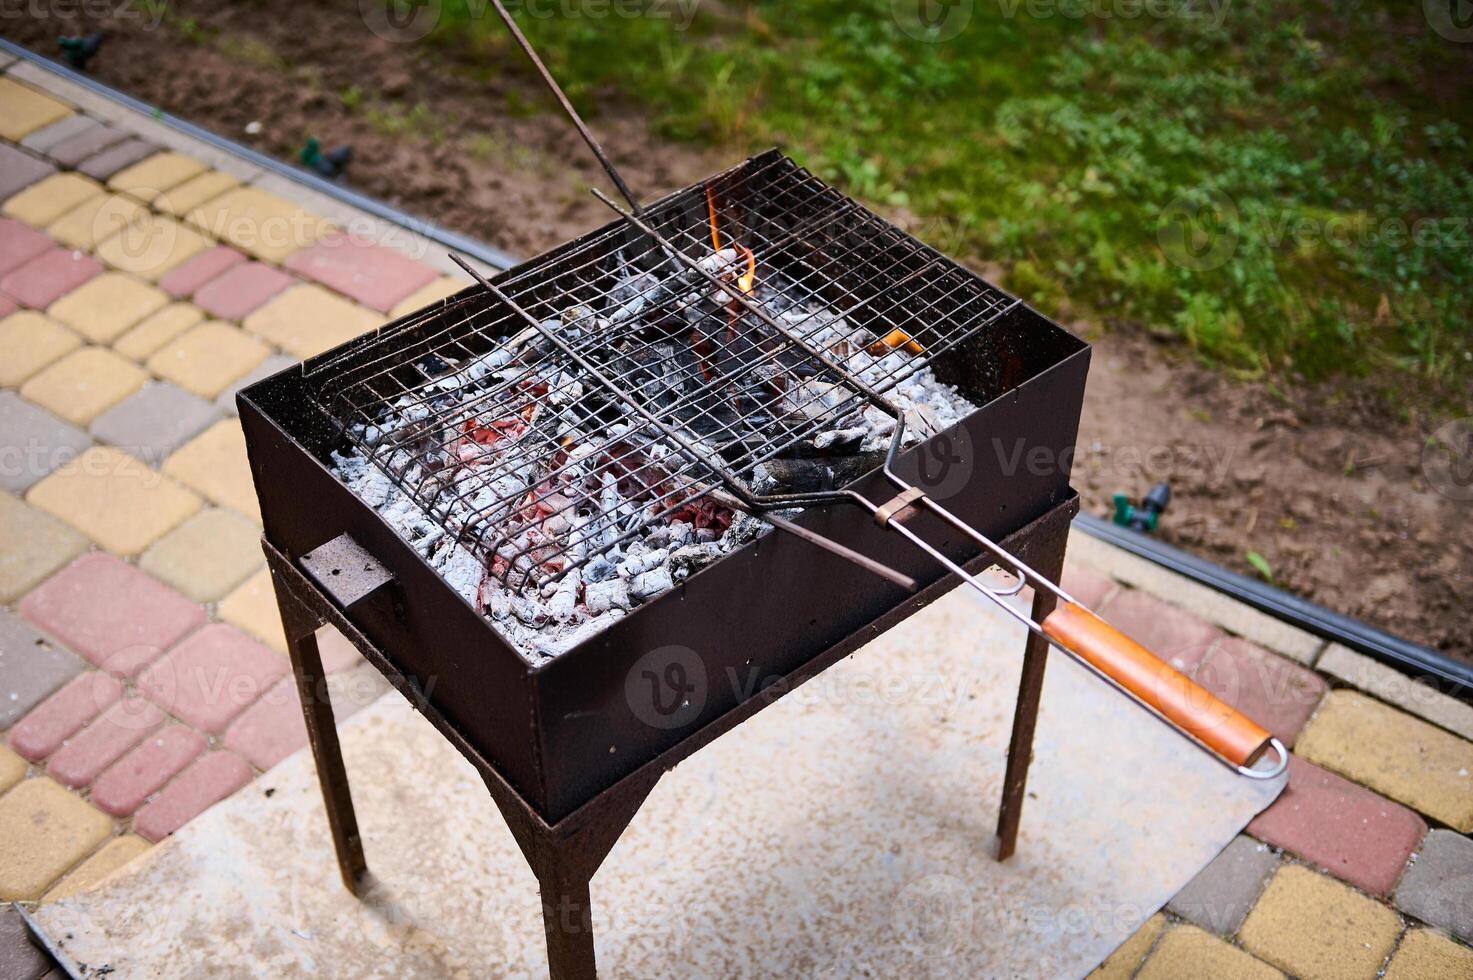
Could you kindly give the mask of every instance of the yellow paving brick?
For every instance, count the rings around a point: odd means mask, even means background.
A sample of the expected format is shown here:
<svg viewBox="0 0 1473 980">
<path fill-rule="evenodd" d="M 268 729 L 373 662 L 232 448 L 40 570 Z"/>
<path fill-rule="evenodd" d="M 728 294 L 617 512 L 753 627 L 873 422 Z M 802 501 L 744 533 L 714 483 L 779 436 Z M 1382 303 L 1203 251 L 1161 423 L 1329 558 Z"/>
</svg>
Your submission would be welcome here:
<svg viewBox="0 0 1473 980">
<path fill-rule="evenodd" d="M 269 347 L 258 339 L 222 321 L 207 321 L 191 328 L 152 355 L 147 362 L 151 371 L 202 397 L 214 398 L 230 384 L 259 365 L 270 353 Z"/>
<path fill-rule="evenodd" d="M 40 371 L 21 386 L 20 393 L 66 420 L 85 427 L 94 418 L 141 387 L 148 375 L 137 365 L 106 348 L 89 346 L 77 350 Z"/>
<path fill-rule="evenodd" d="M 1166 925 L 1166 919 L 1159 913 L 1149 919 L 1088 976 L 1087 980 L 1130 980 Z"/>
<path fill-rule="evenodd" d="M 238 419 L 232 417 L 221 420 L 183 446 L 169 457 L 163 465 L 163 471 L 218 504 L 235 509 L 260 524 L 259 509 L 247 457 L 245 440 Z"/>
<path fill-rule="evenodd" d="M 0 386 L 16 387 L 40 370 L 81 346 L 82 338 L 36 311 L 17 311 L 0 321 Z"/>
<path fill-rule="evenodd" d="M 198 175 L 168 190 L 153 200 L 152 205 L 155 209 L 182 219 L 212 199 L 238 186 L 239 182 L 234 176 L 218 171 L 209 171 Z"/>
<path fill-rule="evenodd" d="M 1400 920 L 1395 912 L 1344 884 L 1302 866 L 1286 865 L 1276 873 L 1239 931 L 1240 941 L 1251 954 L 1306 980 L 1367 980 L 1376 976 L 1400 933 Z"/>
<path fill-rule="evenodd" d="M 46 230 L 55 239 L 74 248 L 91 250 L 96 244 L 109 238 L 142 219 L 148 212 L 144 206 L 132 198 L 118 194 L 103 194 L 91 197 L 53 222 Z"/>
<path fill-rule="evenodd" d="M 144 318 L 169 304 L 169 295 L 130 276 L 115 272 L 108 272 L 95 277 L 54 302 L 47 310 L 48 316 L 94 343 L 109 343 Z"/>
<path fill-rule="evenodd" d="M 167 216 L 150 213 L 145 217 L 98 245 L 96 256 L 113 268 L 156 282 L 171 270 L 193 256 L 211 246 L 212 242 L 193 228 Z"/>
<path fill-rule="evenodd" d="M 8 78 L 0 78 L 0 138 L 16 142 L 33 132 L 60 120 L 73 112 L 71 107 L 48 95 Z"/>
<path fill-rule="evenodd" d="M 134 834 L 125 834 L 109 841 L 69 873 L 40 899 L 43 903 L 55 901 L 93 888 L 115 871 L 149 850 L 151 846 L 147 840 Z"/>
<path fill-rule="evenodd" d="M 27 769 L 27 762 L 7 746 L 0 744 L 0 794 L 7 790 L 25 776 Z"/>
<path fill-rule="evenodd" d="M 9 494 L 0 493 L 0 604 L 14 601 L 87 549 L 88 542 L 85 536 L 58 520 L 29 506 Z"/>
<path fill-rule="evenodd" d="M 30 504 L 53 515 L 82 531 L 105 549 L 122 556 L 135 555 L 200 509 L 201 500 L 193 493 L 128 454 L 111 447 L 95 446 L 34 486 L 26 497 Z"/>
<path fill-rule="evenodd" d="M 140 568 L 174 587 L 198 603 L 218 601 L 263 564 L 260 529 L 249 520 L 233 511 L 211 508 L 200 512 L 154 544 L 140 559 Z"/>
<path fill-rule="evenodd" d="M 250 633 L 283 654 L 288 651 L 269 570 L 263 568 L 225 598 L 218 606 L 218 614 L 221 619 Z"/>
<path fill-rule="evenodd" d="M 1178 924 L 1163 936 L 1136 976 L 1140 980 L 1184 980 L 1188 978 L 1211 978 L 1215 980 L 1273 980 L 1284 977 L 1282 973 L 1245 952 L 1195 926 Z"/>
<path fill-rule="evenodd" d="M 102 186 L 94 180 L 73 172 L 64 172 L 48 176 L 7 199 L 0 210 L 6 215 L 25 222 L 37 228 L 44 228 L 92 197 L 100 196 L 103 192 Z"/>
<path fill-rule="evenodd" d="M 108 180 L 108 187 L 115 191 L 126 193 L 146 203 L 151 202 L 162 193 L 205 171 L 206 165 L 192 157 L 176 152 L 161 152 L 119 171 Z"/>
<path fill-rule="evenodd" d="M 1317 764 L 1336 771 L 1416 809 L 1464 833 L 1473 831 L 1473 744 L 1355 691 L 1332 691 L 1296 743 L 1295 752 Z"/>
<path fill-rule="evenodd" d="M 1384 980 L 1466 980 L 1473 977 L 1473 951 L 1430 929 L 1419 928 L 1407 931 L 1384 973 Z"/>
<path fill-rule="evenodd" d="M 212 199 L 190 212 L 188 220 L 213 238 L 227 242 L 264 261 L 278 263 L 292 253 L 313 243 L 334 227 L 326 219 L 295 204 L 259 188 L 246 186 L 234 189 Z"/>
<path fill-rule="evenodd" d="M 137 361 L 144 361 L 189 328 L 201 322 L 204 317 L 202 311 L 188 303 L 173 303 L 146 318 L 119 338 L 113 346 L 116 351 Z"/>
<path fill-rule="evenodd" d="M 457 292 L 466 287 L 467 282 L 451 277 L 442 277 L 431 282 L 404 299 L 391 310 L 390 317 L 396 319 L 416 311 Z"/>
<path fill-rule="evenodd" d="M 245 318 L 243 327 L 299 358 L 311 357 L 379 326 L 383 321 L 381 316 L 338 296 L 315 284 L 300 284 L 285 291 Z"/>
<path fill-rule="evenodd" d="M 0 798 L 0 900 L 37 900 L 50 884 L 104 841 L 112 832 L 112 821 L 104 814 L 48 778 L 40 777 L 23 781 Z"/>
</svg>

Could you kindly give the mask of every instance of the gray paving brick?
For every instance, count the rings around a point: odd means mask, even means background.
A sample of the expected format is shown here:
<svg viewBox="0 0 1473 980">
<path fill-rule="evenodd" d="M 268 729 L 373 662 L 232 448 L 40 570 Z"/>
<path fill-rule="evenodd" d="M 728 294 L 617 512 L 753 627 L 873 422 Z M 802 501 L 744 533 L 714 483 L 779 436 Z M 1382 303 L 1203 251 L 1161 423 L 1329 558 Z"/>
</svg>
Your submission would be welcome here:
<svg viewBox="0 0 1473 980">
<path fill-rule="evenodd" d="M 240 389 L 299 363 L 298 359 L 285 355 L 274 355 L 269 357 L 257 367 L 229 387 L 217 397 L 216 404 L 219 409 L 231 415 L 238 415 L 235 397 Z"/>
<path fill-rule="evenodd" d="M 1231 937 L 1241 925 L 1248 912 L 1260 896 L 1266 880 L 1278 865 L 1280 860 L 1271 848 L 1245 836 L 1239 836 L 1172 899 L 1167 906 L 1170 911 L 1207 930 Z"/>
<path fill-rule="evenodd" d="M 40 154 L 44 154 L 51 148 L 98 125 L 97 121 L 81 113 L 76 113 L 28 135 L 19 144 Z"/>
<path fill-rule="evenodd" d="M 54 172 L 56 168 L 51 164 L 8 144 L 0 143 L 0 200 L 7 199 L 31 184 Z"/>
<path fill-rule="evenodd" d="M 85 432 L 63 421 L 10 391 L 0 391 L 0 487 L 18 494 L 82 452 L 92 441 Z"/>
<path fill-rule="evenodd" d="M 95 124 L 55 144 L 47 151 L 46 155 L 64 167 L 75 167 L 83 161 L 124 140 L 128 135 L 125 131 L 100 123 Z"/>
<path fill-rule="evenodd" d="M 32 940 L 29 930 L 21 916 L 9 904 L 0 907 L 0 976 L 8 980 L 37 980 L 52 967 L 53 962 L 48 954 Z"/>
<path fill-rule="evenodd" d="M 0 608 L 0 730 L 8 729 L 31 709 L 83 669 L 84 663 L 79 657 L 40 634 L 27 623 L 5 610 Z"/>
<path fill-rule="evenodd" d="M 107 148 L 79 163 L 76 168 L 79 172 L 100 181 L 105 181 L 117 172 L 158 152 L 158 147 L 152 143 L 136 138 L 131 138 Z"/>
<path fill-rule="evenodd" d="M 1394 896 L 1395 904 L 1404 912 L 1422 921 L 1447 931 L 1465 942 L 1473 943 L 1473 840 L 1453 831 L 1438 829 L 1430 832 L 1398 886 Z"/>
<path fill-rule="evenodd" d="M 98 439 L 112 444 L 151 464 L 158 465 L 169 454 L 220 416 L 219 410 L 212 404 L 168 382 L 156 381 L 147 384 L 136 393 L 106 411 L 92 423 L 91 432 Z"/>
</svg>

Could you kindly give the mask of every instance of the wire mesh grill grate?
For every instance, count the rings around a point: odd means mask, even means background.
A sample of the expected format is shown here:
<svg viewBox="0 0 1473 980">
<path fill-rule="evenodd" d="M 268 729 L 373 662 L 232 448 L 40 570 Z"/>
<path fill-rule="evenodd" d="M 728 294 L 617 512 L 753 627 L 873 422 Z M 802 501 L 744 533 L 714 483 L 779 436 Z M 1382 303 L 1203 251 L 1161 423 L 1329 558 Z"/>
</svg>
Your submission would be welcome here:
<svg viewBox="0 0 1473 980">
<path fill-rule="evenodd" d="M 865 362 L 864 380 L 873 390 L 888 391 L 1007 313 L 1017 301 L 948 261 L 777 153 L 769 153 L 651 206 L 643 219 L 673 246 L 722 279 L 726 291 L 716 290 L 649 237 L 620 221 L 493 279 L 506 295 L 614 382 L 610 391 L 508 307 L 477 288 L 386 326 L 368 341 L 309 363 L 306 373 L 317 404 L 344 429 L 346 440 L 406 493 L 431 521 L 484 561 L 495 576 L 523 585 L 554 580 L 659 520 L 684 519 L 700 527 L 730 519 L 707 495 L 725 479 L 752 481 L 772 458 L 840 445 L 863 412 L 876 410 L 851 379 L 820 362 L 812 348 Z M 783 338 L 732 300 L 739 292 L 805 342 Z M 696 455 L 666 440 L 631 404 L 691 438 Z"/>
</svg>

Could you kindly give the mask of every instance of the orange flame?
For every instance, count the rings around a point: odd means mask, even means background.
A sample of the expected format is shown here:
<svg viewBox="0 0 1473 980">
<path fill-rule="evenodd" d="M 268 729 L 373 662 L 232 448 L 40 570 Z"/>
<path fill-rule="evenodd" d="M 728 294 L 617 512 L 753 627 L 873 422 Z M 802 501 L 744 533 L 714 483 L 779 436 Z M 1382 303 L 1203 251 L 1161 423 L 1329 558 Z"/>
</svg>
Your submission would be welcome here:
<svg viewBox="0 0 1473 980">
<path fill-rule="evenodd" d="M 754 252 L 740 244 L 733 242 L 733 246 L 746 256 L 747 272 L 737 278 L 737 284 L 743 294 L 750 294 L 755 286 L 756 274 Z M 722 248 L 718 225 L 715 197 L 713 190 L 709 185 L 706 190 L 709 223 L 714 249 L 719 252 Z"/>
</svg>

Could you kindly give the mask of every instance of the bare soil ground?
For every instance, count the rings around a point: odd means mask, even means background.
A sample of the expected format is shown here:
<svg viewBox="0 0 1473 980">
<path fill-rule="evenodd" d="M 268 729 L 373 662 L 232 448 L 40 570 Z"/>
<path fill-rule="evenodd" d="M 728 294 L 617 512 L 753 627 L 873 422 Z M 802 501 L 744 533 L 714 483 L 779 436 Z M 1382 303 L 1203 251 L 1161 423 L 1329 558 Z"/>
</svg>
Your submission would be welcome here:
<svg viewBox="0 0 1473 980">
<path fill-rule="evenodd" d="M 1131 324 L 1099 328 L 1082 320 L 1067 324 L 1096 345 L 1074 478 L 1088 509 L 1105 516 L 1116 490 L 1139 495 L 1154 481 L 1169 480 L 1175 498 L 1159 535 L 1165 540 L 1250 575 L 1249 551 L 1265 557 L 1277 585 L 1425 644 L 1473 662 L 1473 531 L 1468 520 L 1473 503 L 1455 501 L 1430 485 L 1421 460 L 1428 435 L 1451 418 L 1473 414 L 1384 380 L 1305 386 L 1292 380 L 1240 383 L 1195 363 L 1180 345 Z M 91 69 L 100 80 L 265 152 L 292 160 L 308 136 L 355 146 L 356 156 L 347 179 L 352 186 L 519 255 L 528 256 L 606 221 L 609 213 L 585 192 L 603 177 L 579 140 L 517 65 L 472 65 L 450 50 L 386 42 L 365 30 L 354 3 L 327 6 L 279 0 L 215 6 L 186 5 L 155 31 L 134 17 L 88 22 L 19 16 L 0 23 L 4 35 L 53 56 L 57 34 L 104 28 L 110 37 Z M 646 197 L 675 188 L 731 163 L 736 155 L 659 142 L 615 93 L 602 93 L 594 127 L 633 187 Z M 1381 386 L 1404 388 L 1390 400 Z"/>
</svg>

